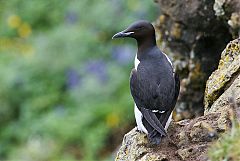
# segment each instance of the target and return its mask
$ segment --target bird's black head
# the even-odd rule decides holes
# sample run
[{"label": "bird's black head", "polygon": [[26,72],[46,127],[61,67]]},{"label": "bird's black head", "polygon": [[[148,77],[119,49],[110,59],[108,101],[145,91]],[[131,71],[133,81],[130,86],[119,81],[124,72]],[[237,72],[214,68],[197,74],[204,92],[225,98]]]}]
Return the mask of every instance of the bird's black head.
[{"label": "bird's black head", "polygon": [[153,25],[149,22],[144,20],[140,20],[132,24],[126,29],[122,31],[115,34],[112,38],[119,38],[128,37],[136,39],[137,41],[150,38],[154,38],[155,40],[155,31]]}]

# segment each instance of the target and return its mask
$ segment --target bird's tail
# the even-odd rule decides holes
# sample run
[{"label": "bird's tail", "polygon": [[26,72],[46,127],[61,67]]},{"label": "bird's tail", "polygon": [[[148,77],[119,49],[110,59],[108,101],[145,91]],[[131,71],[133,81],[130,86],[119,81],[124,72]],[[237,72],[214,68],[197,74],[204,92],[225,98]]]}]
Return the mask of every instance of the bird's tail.
[{"label": "bird's tail", "polygon": [[150,143],[154,145],[159,145],[161,142],[163,136],[158,132],[155,130],[152,131],[152,132],[148,134],[148,138]]}]

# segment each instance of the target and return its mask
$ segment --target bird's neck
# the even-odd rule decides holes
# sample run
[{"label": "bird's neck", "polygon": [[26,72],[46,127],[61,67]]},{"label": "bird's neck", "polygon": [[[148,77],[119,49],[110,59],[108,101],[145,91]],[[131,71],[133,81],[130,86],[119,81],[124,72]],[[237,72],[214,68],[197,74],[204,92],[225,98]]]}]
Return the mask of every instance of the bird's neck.
[{"label": "bird's neck", "polygon": [[143,54],[150,50],[151,49],[155,47],[156,47],[156,43],[155,36],[147,38],[137,40],[138,50],[138,57]]}]

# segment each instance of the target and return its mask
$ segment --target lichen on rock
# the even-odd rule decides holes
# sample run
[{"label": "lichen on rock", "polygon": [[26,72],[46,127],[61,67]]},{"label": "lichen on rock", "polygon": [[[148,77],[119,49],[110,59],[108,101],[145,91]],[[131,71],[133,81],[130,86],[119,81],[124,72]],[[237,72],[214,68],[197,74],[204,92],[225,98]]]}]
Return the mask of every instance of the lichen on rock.
[{"label": "lichen on rock", "polygon": [[205,112],[209,111],[212,105],[225,90],[232,83],[231,80],[235,80],[234,79],[238,74],[239,76],[240,68],[240,39],[235,39],[229,43],[221,55],[221,59],[218,66],[218,69],[212,73],[212,74],[209,78],[206,85],[204,101],[205,103]]},{"label": "lichen on rock", "polygon": [[121,147],[119,151],[115,160],[118,161],[136,161],[134,160],[143,161],[156,161],[161,160],[159,161],[166,159],[166,155],[160,155],[151,150],[153,149],[147,146],[149,144],[147,139],[147,135],[143,133],[138,132],[136,128],[134,128],[128,133],[124,136],[123,142]]},{"label": "lichen on rock", "polygon": [[237,104],[240,104],[240,75],[238,75],[238,76],[233,82],[227,90],[215,101],[211,107],[208,112],[223,111],[225,111],[231,109],[231,104],[230,99],[235,99]]}]

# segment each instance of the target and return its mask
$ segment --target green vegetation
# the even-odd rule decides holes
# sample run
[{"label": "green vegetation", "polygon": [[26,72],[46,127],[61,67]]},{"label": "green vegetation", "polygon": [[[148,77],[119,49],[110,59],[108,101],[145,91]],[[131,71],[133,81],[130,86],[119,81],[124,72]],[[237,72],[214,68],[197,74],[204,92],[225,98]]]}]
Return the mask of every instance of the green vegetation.
[{"label": "green vegetation", "polygon": [[240,160],[240,149],[239,151],[240,145],[240,130],[239,125],[235,120],[233,123],[233,126],[230,132],[227,133],[222,136],[221,137],[215,144],[213,144],[209,150],[209,157],[211,161],[236,161]]},{"label": "green vegetation", "polygon": [[116,0],[90,0],[40,0],[36,1],[12,0],[0,0],[0,122],[0,160],[32,160],[36,161],[59,160],[106,160],[114,150],[115,139],[121,137],[117,135],[121,129],[126,129],[133,121],[133,103],[129,93],[128,80],[131,68],[135,50],[131,45],[126,45],[121,41],[112,41],[111,36],[116,32],[121,30],[130,23],[142,18],[154,21],[154,12],[157,8],[152,1]]}]

